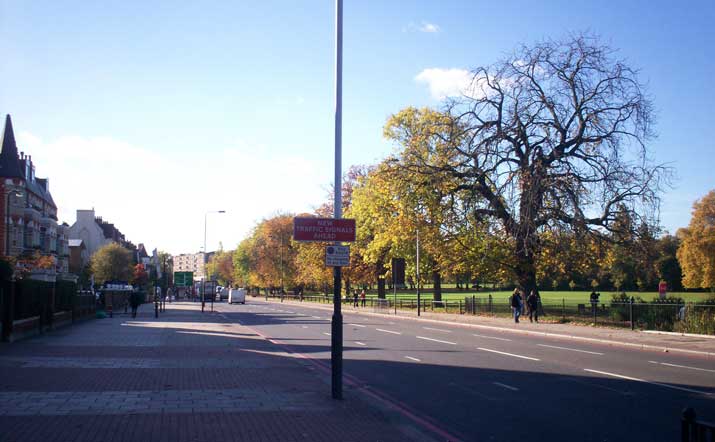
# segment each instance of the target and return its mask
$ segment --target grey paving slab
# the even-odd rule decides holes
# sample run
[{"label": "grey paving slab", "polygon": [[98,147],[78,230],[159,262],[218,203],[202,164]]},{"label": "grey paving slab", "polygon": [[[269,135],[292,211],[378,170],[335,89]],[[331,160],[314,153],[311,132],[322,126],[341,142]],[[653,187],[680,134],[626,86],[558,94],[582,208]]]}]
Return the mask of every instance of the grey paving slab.
[{"label": "grey paving slab", "polygon": [[[395,428],[390,417],[373,411],[367,402],[355,398],[348,404],[331,400],[324,376],[307,367],[305,362],[280,349],[244,326],[228,322],[218,314],[201,314],[196,303],[167,305],[168,311],[156,321],[146,305],[135,320],[125,316],[90,321],[10,345],[0,345],[0,441],[122,441],[143,440],[190,441],[256,440],[261,441],[410,440],[414,438]],[[420,432],[423,441],[429,438]]]}]

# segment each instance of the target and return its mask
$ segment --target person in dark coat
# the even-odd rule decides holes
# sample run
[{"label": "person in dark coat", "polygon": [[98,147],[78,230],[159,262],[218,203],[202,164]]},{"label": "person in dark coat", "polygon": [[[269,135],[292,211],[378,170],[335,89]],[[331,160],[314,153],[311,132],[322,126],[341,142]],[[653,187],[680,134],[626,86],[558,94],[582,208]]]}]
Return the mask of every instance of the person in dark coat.
[{"label": "person in dark coat", "polygon": [[530,322],[534,322],[534,319],[538,324],[538,306],[539,296],[535,289],[531,291],[526,301],[529,312],[529,316]]},{"label": "person in dark coat", "polygon": [[136,318],[138,307],[139,306],[141,301],[140,297],[140,293],[137,291],[133,291],[130,295],[130,299],[129,299],[132,312],[132,318]]},{"label": "person in dark coat", "polygon": [[515,289],[513,294],[511,298],[511,306],[513,310],[514,317],[515,323],[519,323],[519,318],[521,314],[522,308],[522,298],[519,289]]}]

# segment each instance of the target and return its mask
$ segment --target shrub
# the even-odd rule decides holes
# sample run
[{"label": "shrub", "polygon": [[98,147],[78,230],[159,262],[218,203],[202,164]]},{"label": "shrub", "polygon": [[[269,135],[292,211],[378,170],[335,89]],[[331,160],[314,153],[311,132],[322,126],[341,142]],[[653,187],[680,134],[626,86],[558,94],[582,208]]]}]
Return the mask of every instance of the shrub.
[{"label": "shrub", "polygon": [[675,325],[675,330],[679,332],[705,334],[715,334],[715,298],[698,303],[682,306],[682,318]]}]

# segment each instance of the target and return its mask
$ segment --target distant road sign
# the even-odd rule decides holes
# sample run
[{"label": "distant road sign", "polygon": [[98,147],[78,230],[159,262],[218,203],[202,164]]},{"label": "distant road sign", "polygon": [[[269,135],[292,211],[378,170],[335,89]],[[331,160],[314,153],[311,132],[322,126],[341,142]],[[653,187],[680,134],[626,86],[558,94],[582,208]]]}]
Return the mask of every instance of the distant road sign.
[{"label": "distant road sign", "polygon": [[349,246],[326,246],[326,266],[333,267],[349,267],[350,263],[350,250]]},{"label": "distant road sign", "polygon": [[348,242],[354,242],[356,234],[355,219],[315,218],[306,218],[296,217],[294,220],[294,241],[325,241]]},{"label": "distant road sign", "polygon": [[191,287],[193,284],[193,272],[174,272],[174,285],[177,287]]}]

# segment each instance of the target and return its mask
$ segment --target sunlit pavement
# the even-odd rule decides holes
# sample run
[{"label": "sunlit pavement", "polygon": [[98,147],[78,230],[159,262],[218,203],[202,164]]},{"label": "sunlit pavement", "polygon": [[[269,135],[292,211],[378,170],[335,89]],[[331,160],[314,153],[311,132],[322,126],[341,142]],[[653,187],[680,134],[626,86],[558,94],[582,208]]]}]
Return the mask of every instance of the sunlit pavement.
[{"label": "sunlit pavement", "polygon": [[429,440],[427,434],[403,422],[403,417],[377,411],[348,388],[344,401],[331,400],[328,378],[320,367],[276,346],[249,328],[230,320],[218,311],[201,313],[198,303],[173,303],[155,320],[152,305],[143,305],[136,319],[125,314],[111,318],[92,320],[28,340],[0,346],[0,441],[90,440],[115,440],[220,441],[225,440],[300,441]]}]

